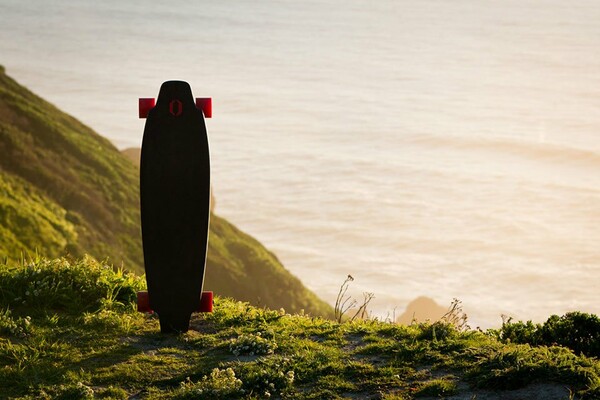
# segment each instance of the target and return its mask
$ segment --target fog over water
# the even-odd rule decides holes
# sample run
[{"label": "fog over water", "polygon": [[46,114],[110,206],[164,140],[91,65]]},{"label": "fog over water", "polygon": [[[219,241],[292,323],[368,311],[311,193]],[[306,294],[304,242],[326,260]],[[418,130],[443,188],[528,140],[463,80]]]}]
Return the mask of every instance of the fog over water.
[{"label": "fog over water", "polygon": [[544,320],[551,314],[577,310],[600,314],[600,1],[510,0],[501,2],[468,0],[379,1],[372,5],[359,0],[174,2],[122,1],[85,2],[0,0],[0,62],[15,79],[112,140],[120,148],[140,146],[144,121],[137,120],[137,97],[155,97],[162,82],[171,79],[189,80],[197,97],[213,96],[214,118],[208,121],[217,212],[275,251],[286,267],[323,298],[333,304],[339,286],[348,274],[354,275],[352,294],[360,298],[363,291],[374,292],[373,311],[380,317],[424,294],[447,306],[455,297],[462,300],[473,326],[498,326],[503,313],[522,319]]}]

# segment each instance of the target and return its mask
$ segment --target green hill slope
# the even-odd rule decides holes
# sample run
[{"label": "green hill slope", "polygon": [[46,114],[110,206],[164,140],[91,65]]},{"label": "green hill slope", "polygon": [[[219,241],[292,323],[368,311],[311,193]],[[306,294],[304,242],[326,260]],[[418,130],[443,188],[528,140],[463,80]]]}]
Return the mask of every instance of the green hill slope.
[{"label": "green hill slope", "polygon": [[[466,400],[547,399],[600,399],[600,363],[598,359],[579,355],[566,347],[503,343],[494,332],[462,331],[448,323],[401,325],[371,321],[357,321],[343,323],[257,308],[225,298],[215,298],[215,313],[193,316],[190,332],[180,335],[160,335],[157,317],[134,312],[135,293],[146,283],[136,276],[119,273],[90,260],[71,262],[59,259],[38,261],[11,267],[0,264],[0,393],[3,398],[36,399],[262,399],[368,399],[405,400],[418,398]],[[585,326],[580,326],[575,338],[577,343],[586,341]]]},{"label": "green hill slope", "polygon": [[71,248],[77,241],[77,235],[74,224],[66,219],[67,211],[34,187],[19,178],[0,171],[0,235],[1,241],[0,256],[5,258],[17,254],[25,256],[31,253],[31,249],[43,249],[48,256],[56,256]]},{"label": "green hill slope", "polygon": [[[64,113],[18,84],[1,70],[0,76],[0,169],[5,177],[9,175],[21,178],[17,186],[23,187],[28,183],[50,208],[61,207],[62,221],[74,229],[76,235],[68,237],[62,249],[56,246],[46,247],[48,239],[41,231],[29,230],[20,242],[30,248],[15,249],[2,245],[4,256],[19,256],[21,250],[36,251],[53,256],[58,254],[69,253],[77,256],[87,252],[99,257],[109,257],[114,262],[139,271],[142,264],[142,254],[139,242],[139,218],[136,169],[117,150],[112,144],[78,121]],[[34,210],[21,210],[22,216],[32,222],[37,214]],[[17,219],[7,226],[14,232],[19,224]]]},{"label": "green hill slope", "polygon": [[[88,254],[139,273],[143,272],[143,261],[139,220],[139,169],[107,140],[83,124],[32,93],[5,74],[4,68],[0,68],[0,257],[15,261],[36,253],[49,257],[67,255],[78,257]],[[331,308],[303,286],[300,281],[287,272],[279,261],[257,241],[243,233],[221,218],[212,215],[206,289],[269,307],[296,310],[304,309],[308,312],[320,315],[331,315]]]}]

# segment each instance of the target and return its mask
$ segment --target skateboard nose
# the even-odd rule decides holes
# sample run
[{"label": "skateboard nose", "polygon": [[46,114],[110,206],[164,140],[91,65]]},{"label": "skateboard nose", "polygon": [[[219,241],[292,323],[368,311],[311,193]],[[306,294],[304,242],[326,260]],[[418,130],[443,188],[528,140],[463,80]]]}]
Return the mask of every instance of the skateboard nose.
[{"label": "skateboard nose", "polygon": [[189,100],[189,101],[193,103],[193,98],[191,89],[190,85],[186,82],[182,81],[165,81],[161,86],[159,93],[159,102],[163,99],[169,102],[173,100],[177,99],[185,103]]}]

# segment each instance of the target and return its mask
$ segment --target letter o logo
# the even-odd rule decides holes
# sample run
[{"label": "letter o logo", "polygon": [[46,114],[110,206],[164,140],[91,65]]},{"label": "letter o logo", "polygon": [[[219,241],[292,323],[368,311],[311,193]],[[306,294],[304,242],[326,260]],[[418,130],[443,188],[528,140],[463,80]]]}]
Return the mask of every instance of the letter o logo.
[{"label": "letter o logo", "polygon": [[182,104],[180,100],[172,100],[169,105],[169,110],[172,115],[176,117],[180,116],[182,114],[183,110]]}]

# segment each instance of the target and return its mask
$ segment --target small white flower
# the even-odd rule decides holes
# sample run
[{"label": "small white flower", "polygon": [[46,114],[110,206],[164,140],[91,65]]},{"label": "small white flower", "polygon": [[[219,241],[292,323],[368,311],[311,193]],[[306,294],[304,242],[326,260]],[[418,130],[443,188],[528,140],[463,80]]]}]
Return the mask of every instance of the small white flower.
[{"label": "small white flower", "polygon": [[294,371],[292,370],[287,372],[286,377],[289,382],[293,382],[295,377]]}]

